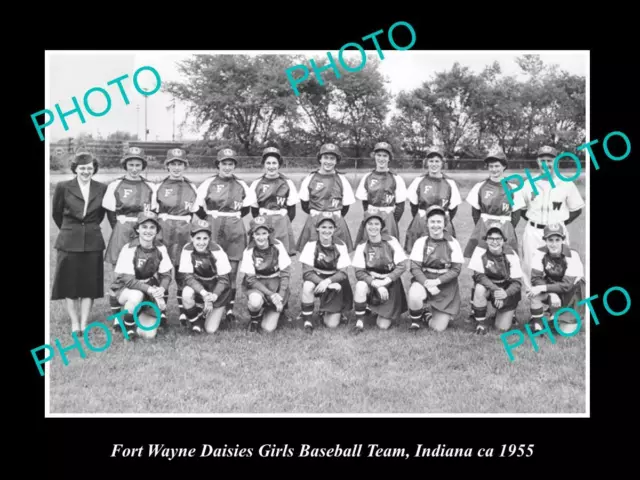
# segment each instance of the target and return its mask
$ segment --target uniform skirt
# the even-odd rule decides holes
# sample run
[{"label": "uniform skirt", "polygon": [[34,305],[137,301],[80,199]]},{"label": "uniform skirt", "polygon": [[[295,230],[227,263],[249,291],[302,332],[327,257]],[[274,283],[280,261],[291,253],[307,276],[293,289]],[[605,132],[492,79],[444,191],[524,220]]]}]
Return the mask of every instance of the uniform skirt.
[{"label": "uniform skirt", "polygon": [[[353,309],[353,293],[348,277],[342,281],[338,282],[342,287],[340,291],[327,289],[321,294],[317,294],[314,296],[320,299],[319,310],[320,312],[331,313],[339,313]],[[331,276],[331,274],[318,274],[323,280]]]},{"label": "uniform skirt", "polygon": [[[478,221],[466,246],[464,253],[464,258],[470,258],[481,240],[486,234],[488,229],[487,225],[496,222],[496,220],[485,220],[481,217]],[[506,242],[517,252],[519,251],[517,236],[514,228],[510,220],[506,220],[501,221],[501,226],[504,233],[507,238]]]},{"label": "uniform skirt", "polygon": [[116,221],[107,247],[104,261],[116,265],[118,257],[124,245],[130,242],[138,236],[134,228],[136,223],[129,221],[122,223],[120,221]]},{"label": "uniform skirt", "polygon": [[[264,278],[258,279],[262,284],[272,292],[278,292],[280,285],[280,277],[275,277],[271,278]],[[275,310],[275,306],[269,297],[268,297],[258,290],[252,289],[247,291],[249,291],[257,293],[262,296],[264,302],[263,307]],[[289,289],[283,294],[283,303],[285,307],[289,299],[290,293]]]},{"label": "uniform skirt", "polygon": [[266,224],[271,226],[274,230],[272,237],[273,238],[281,241],[289,255],[292,256],[297,254],[295,238],[294,236],[290,219],[288,215],[282,215],[279,214],[275,215],[266,215]]},{"label": "uniform skirt", "polygon": [[190,230],[190,221],[170,219],[164,220],[160,219],[161,230],[157,237],[167,248],[173,267],[179,267],[181,253],[184,246],[191,241]]},{"label": "uniform skirt", "polygon": [[[461,301],[458,278],[456,278],[450,282],[436,286],[440,290],[437,295],[433,295],[427,291],[426,305],[436,311],[448,314],[455,318],[455,316],[459,313],[461,306]],[[440,276],[438,273],[423,271],[427,279],[434,279]],[[412,279],[412,283],[419,283],[415,278]]]},{"label": "uniform skirt", "polygon": [[215,218],[208,214],[207,221],[212,225],[212,235],[211,240],[217,243],[225,252],[230,262],[239,262],[242,258],[243,252],[248,243],[247,236],[247,231],[243,219],[239,217],[227,216],[219,216]]},{"label": "uniform skirt", "polygon": [[[418,212],[413,218],[407,230],[405,242],[405,251],[410,253],[416,240],[421,237],[428,235],[428,228],[426,215],[422,216]],[[455,229],[448,215],[446,215],[444,231],[455,238]]]},{"label": "uniform skirt", "polygon": [[376,288],[370,287],[367,299],[367,303],[372,313],[390,320],[399,320],[399,317],[408,310],[407,299],[401,279],[397,279],[386,287],[389,293],[389,297],[386,302],[382,303],[378,292]]},{"label": "uniform skirt", "polygon": [[[383,229],[381,233],[387,233],[392,236],[399,240],[399,235],[400,235],[397,223],[395,219],[393,211],[389,212],[380,211],[376,212],[382,216],[385,224],[385,228]],[[368,235],[366,231],[365,225],[365,221],[363,220],[360,225],[356,238],[356,245],[368,240]]]},{"label": "uniform skirt", "polygon": [[[216,301],[212,304],[214,308],[218,308],[226,306],[230,299],[231,293],[231,289],[227,286],[221,293]],[[216,280],[211,281],[200,281],[206,291],[213,292],[217,284]],[[197,292],[195,292],[194,299],[196,303],[201,306],[205,304],[203,297]]]},{"label": "uniform skirt", "polygon": [[[516,294],[507,296],[504,300],[503,307],[497,310],[500,312],[504,312],[515,311],[518,305],[521,300],[521,292],[519,289]],[[507,281],[497,285],[506,291],[513,282],[511,281]],[[492,291],[487,291],[488,299],[493,303],[495,299]]]},{"label": "uniform skirt", "polygon": [[[317,216],[308,215],[304,226],[298,239],[297,246],[297,251],[301,253],[307,242],[319,240],[316,228]],[[339,238],[345,243],[349,252],[353,252],[353,241],[347,224],[344,218],[340,215],[331,215],[337,226],[336,230],[334,234],[334,238]]]},{"label": "uniform skirt", "polygon": [[52,290],[51,300],[57,300],[67,298],[89,298],[96,299],[104,296],[104,263],[102,251],[80,252],[69,252],[57,249],[57,261]]}]

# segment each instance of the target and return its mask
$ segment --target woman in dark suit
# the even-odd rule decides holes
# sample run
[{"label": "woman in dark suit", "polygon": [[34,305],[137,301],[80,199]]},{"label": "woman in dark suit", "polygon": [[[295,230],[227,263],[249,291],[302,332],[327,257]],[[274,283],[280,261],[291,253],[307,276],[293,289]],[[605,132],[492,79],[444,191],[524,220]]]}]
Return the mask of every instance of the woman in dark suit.
[{"label": "woman in dark suit", "polygon": [[103,287],[104,271],[103,256],[105,245],[100,225],[107,213],[102,204],[107,185],[91,179],[98,170],[98,162],[90,152],[78,152],[71,163],[71,171],[75,174],[75,178],[57,184],[52,201],[52,217],[60,230],[55,245],[57,252],[57,262],[51,297],[52,300],[66,299],[66,307],[72,323],[72,332],[81,335],[86,327],[94,299],[104,296]]}]

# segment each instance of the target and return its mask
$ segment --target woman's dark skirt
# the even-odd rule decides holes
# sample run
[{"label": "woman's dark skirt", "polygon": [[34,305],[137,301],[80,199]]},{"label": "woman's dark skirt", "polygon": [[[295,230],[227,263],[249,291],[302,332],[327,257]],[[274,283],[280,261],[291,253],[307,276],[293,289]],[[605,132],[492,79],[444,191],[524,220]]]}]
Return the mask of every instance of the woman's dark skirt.
[{"label": "woman's dark skirt", "polygon": [[57,250],[57,261],[51,296],[51,300],[58,300],[68,298],[89,298],[96,299],[104,296],[104,263],[102,251],[80,252],[70,252]]}]

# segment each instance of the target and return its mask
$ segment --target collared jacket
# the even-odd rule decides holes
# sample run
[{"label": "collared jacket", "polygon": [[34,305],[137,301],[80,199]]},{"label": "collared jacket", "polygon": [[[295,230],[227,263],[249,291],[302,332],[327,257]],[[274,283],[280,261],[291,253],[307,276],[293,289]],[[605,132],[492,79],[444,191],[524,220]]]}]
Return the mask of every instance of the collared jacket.
[{"label": "collared jacket", "polygon": [[55,249],[72,252],[103,251],[106,247],[100,225],[105,217],[106,211],[102,205],[103,199],[108,185],[92,180],[90,182],[89,197],[86,215],[84,215],[85,201],[76,177],[68,181],[57,183],[52,202],[52,217],[60,230],[55,245]]}]

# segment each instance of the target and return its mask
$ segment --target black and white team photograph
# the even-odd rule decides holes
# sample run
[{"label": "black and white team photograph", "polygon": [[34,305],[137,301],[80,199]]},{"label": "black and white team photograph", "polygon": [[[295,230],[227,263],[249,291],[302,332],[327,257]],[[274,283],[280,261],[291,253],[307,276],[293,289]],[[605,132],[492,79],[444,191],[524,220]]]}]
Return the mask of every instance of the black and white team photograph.
[{"label": "black and white team photograph", "polygon": [[[230,52],[112,51],[46,52],[47,104],[63,112],[46,129],[48,201],[45,274],[48,344],[71,348],[42,364],[45,375],[47,416],[264,416],[588,416],[588,310],[578,302],[588,296],[588,159],[578,147],[588,141],[588,51],[430,51],[366,50],[366,62],[357,50],[347,50],[342,64],[330,65],[326,52]],[[565,151],[578,155],[581,173],[572,158],[555,159]],[[515,349],[508,346],[522,336],[527,340]],[[575,308],[583,320],[565,310]]]}]

